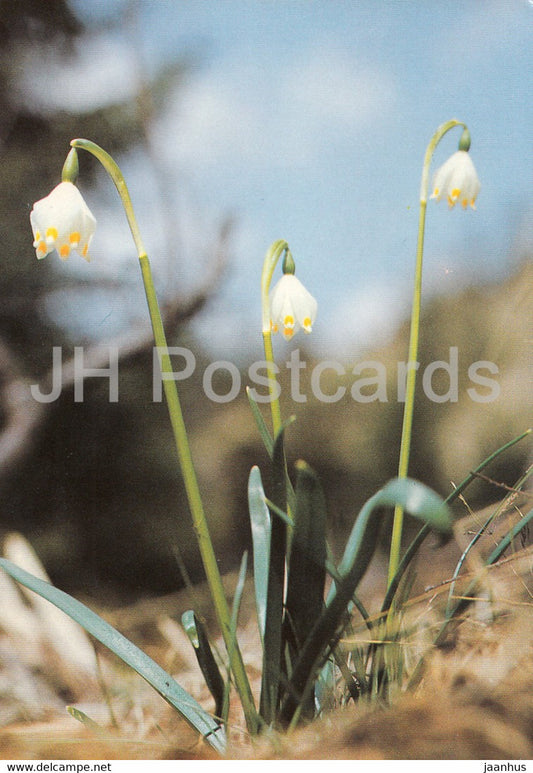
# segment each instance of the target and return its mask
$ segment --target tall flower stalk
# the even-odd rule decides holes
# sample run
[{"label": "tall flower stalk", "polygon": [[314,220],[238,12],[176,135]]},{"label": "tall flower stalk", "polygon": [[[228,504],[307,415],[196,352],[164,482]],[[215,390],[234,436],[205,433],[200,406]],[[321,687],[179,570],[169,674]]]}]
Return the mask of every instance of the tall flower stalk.
[{"label": "tall flower stalk", "polygon": [[[300,329],[310,334],[316,316],[317,302],[295,276],[295,264],[287,242],[279,239],[271,245],[265,256],[261,278],[262,331],[267,372],[274,442],[272,446],[272,492],[270,504],[275,514],[268,522],[268,536],[264,544],[254,543],[254,558],[267,556],[268,569],[265,581],[266,588],[259,591],[264,614],[262,642],[263,646],[263,664],[259,710],[261,718],[269,726],[276,723],[289,672],[287,631],[290,626],[298,625],[299,619],[294,598],[288,595],[288,576],[296,583],[297,573],[292,545],[296,496],[289,479],[283,441],[283,426],[279,398],[279,386],[276,379],[277,369],[273,356],[272,334],[280,330],[287,341]],[[281,257],[283,276],[270,291],[273,274]],[[300,502],[300,522],[304,518]],[[279,517],[275,510],[286,516]]]},{"label": "tall flower stalk", "polygon": [[[281,415],[278,395],[279,391],[276,379],[277,369],[274,360],[272,342],[272,333],[281,330],[285,339],[289,341],[300,328],[306,333],[310,333],[317,313],[317,302],[295,275],[295,264],[287,242],[283,240],[277,240],[270,247],[265,256],[261,278],[262,333],[267,368],[274,439],[282,427]],[[274,271],[279,260],[283,256],[283,275],[271,292],[270,287]]]},{"label": "tall flower stalk", "polygon": [[[406,478],[408,474],[414,407],[416,380],[416,365],[418,354],[422,284],[422,275],[425,228],[430,166],[435,149],[446,133],[457,126],[463,126],[463,132],[459,145],[459,151],[436,173],[432,196],[438,200],[444,192],[451,207],[459,200],[466,206],[465,201],[473,207],[479,188],[479,182],[471,161],[465,177],[463,156],[469,151],[470,137],[466,124],[453,119],[444,123],[436,130],[427,147],[424,157],[420,190],[420,207],[413,297],[411,316],[404,412],[403,417],[398,472],[398,478]],[[404,509],[400,506],[396,506],[394,512],[393,529],[392,533],[388,574],[389,586],[398,570],[400,557]],[[443,186],[439,185],[442,178]]]},{"label": "tall flower stalk", "polygon": [[277,370],[274,359],[272,341],[272,322],[271,318],[269,293],[274,271],[281,256],[290,254],[289,245],[285,240],[277,240],[270,247],[265,257],[261,277],[261,299],[263,344],[267,367],[273,436],[276,437],[282,427],[281,410],[276,387],[277,383],[276,374]]},{"label": "tall flower stalk", "polygon": [[71,147],[87,150],[99,160],[112,179],[120,195],[137,250],[155,342],[159,353],[163,384],[178,457],[197,539],[218,622],[223,636],[234,676],[235,684],[241,700],[248,727],[251,732],[256,732],[258,720],[251,689],[239,649],[235,647],[231,627],[231,617],[209,531],[192,458],[178,392],[172,373],[172,366],[168,352],[168,347],[162,319],[153,280],[150,262],[143,243],[128,189],[120,168],[109,154],[96,144],[86,139],[75,139],[71,141]]}]

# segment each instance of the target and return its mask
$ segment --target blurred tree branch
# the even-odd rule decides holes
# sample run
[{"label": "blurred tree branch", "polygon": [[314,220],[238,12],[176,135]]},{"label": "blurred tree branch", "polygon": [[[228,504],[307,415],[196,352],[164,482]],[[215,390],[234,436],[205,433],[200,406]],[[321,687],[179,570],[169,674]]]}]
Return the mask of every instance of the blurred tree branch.
[{"label": "blurred tree branch", "polygon": [[[72,136],[86,136],[95,139],[114,155],[141,147],[151,160],[163,204],[172,198],[160,187],[167,183],[151,140],[151,124],[171,93],[183,79],[188,64],[183,57],[164,63],[152,79],[147,77],[142,59],[137,58],[137,93],[135,98],[79,113],[64,110],[51,112],[26,101],[17,83],[26,51],[51,52],[68,60],[85,30],[66,0],[0,0],[0,142],[3,172],[0,178],[0,229],[4,235],[0,295],[0,409],[4,424],[0,431],[0,478],[30,451],[32,443],[49,413],[50,404],[40,403],[31,397],[30,380],[37,382],[43,394],[50,391],[52,373],[47,371],[52,344],[64,344],[68,337],[65,331],[55,329],[51,320],[42,320],[39,306],[48,293],[57,288],[57,273],[51,260],[36,273],[28,216],[32,201],[47,194],[57,182]],[[200,311],[219,285],[227,260],[231,224],[228,219],[219,229],[214,244],[207,247],[209,269],[200,288],[185,297],[176,295],[164,301],[162,311],[165,325],[170,334]],[[128,325],[127,331],[111,339],[95,342],[85,347],[84,361],[87,368],[104,368],[108,363],[109,347],[118,347],[121,364],[152,347],[152,334],[148,323],[144,325]],[[104,277],[91,281],[61,277],[61,289],[109,289],[114,281]],[[74,385],[74,363],[72,359],[63,363],[61,387],[64,393]],[[139,22],[133,5],[125,17],[130,36]],[[88,156],[84,163],[84,177],[92,178],[99,166]],[[118,35],[125,19],[113,18],[106,21],[106,29],[115,26]],[[101,31],[96,27],[90,31],[96,35]],[[167,282],[166,286],[175,287],[175,282]]]},{"label": "blurred tree branch", "polygon": [[[0,478],[5,475],[26,455],[30,453],[35,436],[46,420],[51,403],[40,403],[32,397],[28,378],[24,376],[22,368],[9,345],[0,338],[0,407],[4,420],[4,425],[0,433]],[[168,300],[162,305],[163,321],[166,329],[172,332],[193,318],[207,303],[216,292],[227,264],[231,222],[227,221],[222,224],[214,247],[210,273],[206,274],[204,282],[196,291],[185,297],[175,297]],[[128,331],[106,340],[101,340],[84,348],[84,367],[88,369],[95,368],[106,368],[109,364],[109,349],[119,351],[119,364],[123,364],[133,357],[151,349],[153,345],[152,331],[148,319],[145,325],[128,326]],[[62,363],[61,392],[72,389],[75,377],[74,357]],[[37,383],[42,394],[50,393],[55,374],[50,370]]]}]

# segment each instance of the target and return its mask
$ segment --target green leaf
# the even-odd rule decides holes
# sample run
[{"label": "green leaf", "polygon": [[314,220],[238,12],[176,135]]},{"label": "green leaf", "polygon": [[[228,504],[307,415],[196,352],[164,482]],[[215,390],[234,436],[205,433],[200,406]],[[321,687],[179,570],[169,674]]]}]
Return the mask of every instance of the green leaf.
[{"label": "green leaf", "polygon": [[[288,645],[291,663],[296,661],[303,644],[307,639],[324,606],[324,592],[326,573],[327,546],[326,541],[326,504],[323,490],[315,473],[305,462],[299,461],[296,465],[297,474],[296,489],[296,502],[288,572],[285,626],[285,639]],[[314,691],[310,690],[305,705],[301,706],[302,715],[311,718],[315,710]]]},{"label": "green leaf", "polygon": [[303,648],[290,680],[288,696],[282,709],[282,719],[289,722],[298,707],[298,696],[304,696],[309,688],[309,682],[315,678],[316,672],[336,643],[342,631],[342,623],[346,620],[347,607],[372,558],[377,544],[379,529],[372,517],[377,508],[400,506],[415,517],[424,521],[433,528],[445,534],[451,533],[451,518],[447,506],[439,496],[425,485],[411,479],[396,479],[392,480],[367,501],[357,517],[338,568],[340,579],[327,604]]},{"label": "green leaf", "polygon": [[326,502],[319,480],[311,468],[304,462],[300,461],[296,465],[297,472],[296,491],[296,504],[288,574],[286,609],[296,651],[302,646],[321,612],[324,604],[325,568],[327,554],[326,541]]},{"label": "green leaf", "polygon": [[245,551],[241,560],[240,568],[233,600],[230,626],[230,630],[235,643],[237,639],[237,633],[238,617],[245,585],[248,560],[248,552]]},{"label": "green leaf", "polygon": [[[249,403],[260,434],[270,459],[273,459],[274,451],[274,441],[261,412],[257,404],[251,396],[249,388],[247,386],[246,391]],[[294,491],[290,479],[286,473],[286,480],[288,503],[292,510],[294,506]],[[291,416],[283,423],[283,431],[296,420],[296,416]]]},{"label": "green leaf", "polygon": [[353,571],[358,583],[364,573],[373,554],[377,538],[377,528],[369,528],[371,514],[379,507],[391,507],[400,506],[411,515],[423,521],[430,527],[443,533],[451,533],[451,519],[449,511],[442,498],[424,484],[409,478],[396,478],[390,481],[369,500],[362,509],[355,523],[347,543],[343,557],[338,567],[339,575],[344,576]]},{"label": "green leaf", "polygon": [[268,577],[271,531],[271,516],[265,501],[265,495],[259,468],[255,466],[250,471],[248,483],[248,498],[252,537],[253,552],[254,585],[258,623],[262,642],[264,639],[267,598]]},{"label": "green leaf", "polygon": [[232,610],[230,624],[230,632],[232,639],[232,645],[233,647],[237,646],[237,636],[238,618],[245,585],[248,561],[248,552],[245,551],[242,558],[232,606]]},{"label": "green leaf", "polygon": [[[430,528],[426,525],[424,525],[407,549],[401,561],[395,576],[389,586],[381,610],[384,614],[388,611],[393,601],[401,580],[410,563],[414,558],[424,540],[430,532]],[[482,461],[479,466],[469,473],[453,491],[444,500],[446,504],[450,504],[457,499],[470,484],[477,478],[477,474],[481,472],[495,460],[499,456],[504,453],[510,448],[532,434],[530,428],[516,437],[506,443]]]},{"label": "green leaf", "polygon": [[193,610],[187,610],[182,614],[181,619],[182,626],[195,650],[196,650],[200,647],[196,617]]},{"label": "green leaf", "polygon": [[[239,649],[237,634],[239,612],[245,585],[247,571],[248,553],[245,551],[242,558],[237,582],[234,595],[230,622],[228,656],[231,665],[234,651]],[[225,686],[221,716],[224,725],[227,725],[229,710],[229,704],[231,680],[231,673],[228,667],[228,675]],[[249,684],[248,686],[251,692]]]},{"label": "green leaf", "polygon": [[293,519],[284,511],[272,502],[273,501],[265,497],[265,502],[271,514],[276,516],[280,518],[291,530],[293,526]]},{"label": "green leaf", "polygon": [[225,691],[224,679],[221,674],[210,645],[206,629],[201,620],[198,619],[192,609],[184,612],[181,619],[184,629],[194,648],[197,660],[208,688],[215,701],[215,716],[220,717],[222,713]]},{"label": "green leaf", "polygon": [[[446,612],[446,617],[433,643],[433,647],[437,647],[441,645],[446,636],[450,623],[470,605],[475,598],[477,589],[481,581],[479,577],[475,577],[469,584],[462,596],[452,608],[448,608]],[[533,508],[526,515],[522,517],[500,542],[485,561],[485,566],[490,566],[497,562],[512,542],[523,529],[526,528],[533,519]],[[426,659],[423,655],[419,660],[415,669],[408,682],[408,687],[415,687],[420,683],[425,666]]]},{"label": "green leaf", "polygon": [[[516,538],[521,531],[526,528],[533,519],[533,509],[520,519],[497,545],[485,561],[485,566],[491,566],[498,561]],[[476,595],[476,591],[480,583],[480,578],[475,578],[468,586],[466,590],[462,593],[462,597],[452,608],[449,604],[446,614],[446,620],[436,641],[440,644],[444,630],[449,622],[455,617],[466,609]]]},{"label": "green leaf", "polygon": [[261,412],[256,402],[252,397],[249,387],[247,387],[246,392],[251,410],[257,426],[260,435],[270,458],[274,457],[273,456],[274,442]]},{"label": "green leaf", "polygon": [[125,637],[86,606],[69,595],[46,582],[35,577],[6,559],[0,558],[0,565],[11,577],[53,604],[82,626],[90,634],[107,647],[149,683],[169,704],[173,706],[190,725],[201,734],[216,751],[224,753],[226,745],[224,730],[169,674]]},{"label": "green leaf", "polygon": [[[274,721],[278,704],[280,679],[282,671],[281,667],[284,593],[287,538],[287,526],[281,518],[271,518],[271,531],[269,557],[267,596],[264,637],[264,655],[260,704],[260,715],[268,725]],[[282,429],[278,434],[274,447],[272,466],[272,499],[275,505],[284,511],[287,503],[286,482],[286,466],[283,442],[284,434]]]},{"label": "green leaf", "polygon": [[523,529],[527,527],[533,518],[533,509],[532,509],[518,521],[515,525],[499,543],[486,560],[486,565],[492,565],[497,562]]}]

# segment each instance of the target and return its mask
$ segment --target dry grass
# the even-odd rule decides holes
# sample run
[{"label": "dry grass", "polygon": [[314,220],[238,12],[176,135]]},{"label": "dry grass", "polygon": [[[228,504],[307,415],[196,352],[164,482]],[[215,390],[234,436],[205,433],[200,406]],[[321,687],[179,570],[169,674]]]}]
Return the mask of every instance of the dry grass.
[{"label": "dry grass", "polygon": [[[388,706],[375,703],[348,704],[288,736],[271,734],[253,742],[248,736],[234,699],[228,755],[234,759],[524,759],[533,757],[533,548],[516,546],[516,551],[484,574],[478,599],[451,629],[441,648],[430,649],[422,681],[414,692],[399,692]],[[9,583],[4,587],[0,621],[0,758],[9,759],[213,759],[214,753],[145,683],[102,650],[95,659],[90,646],[73,662],[70,625],[53,616],[54,626],[47,618],[47,609]],[[209,711],[214,706],[198,669],[192,648],[176,619],[192,603],[189,594],[184,592],[124,609],[104,612],[105,616],[167,669]],[[405,637],[402,643],[409,669],[427,649],[438,627],[449,584],[455,562],[472,528],[472,516],[456,527],[458,543],[438,553],[428,545],[419,560],[418,593],[406,610],[403,621]],[[242,610],[240,636],[243,655],[255,692],[259,689],[261,663],[250,593],[245,593],[246,601]],[[501,528],[497,525],[465,563],[465,576],[455,590],[459,595]],[[378,559],[365,581],[368,602],[373,609],[372,595],[379,597],[382,567]],[[74,704],[101,726],[98,732],[76,721],[64,711],[67,704]],[[210,624],[209,605],[202,587],[195,590],[195,604]],[[229,595],[235,586],[235,577],[225,578]],[[19,561],[23,561],[24,541],[18,540]]]}]

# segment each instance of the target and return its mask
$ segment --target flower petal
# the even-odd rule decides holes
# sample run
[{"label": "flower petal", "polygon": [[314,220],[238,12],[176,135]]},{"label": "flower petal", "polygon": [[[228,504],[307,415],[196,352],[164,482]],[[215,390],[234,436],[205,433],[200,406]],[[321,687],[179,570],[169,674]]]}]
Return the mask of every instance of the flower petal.
[{"label": "flower petal", "polygon": [[270,305],[271,327],[272,333],[282,328],[284,337],[288,340],[301,328],[306,332],[310,332],[317,313],[317,302],[298,279],[292,274],[284,274],[270,294]]},{"label": "flower petal", "polygon": [[96,227],[96,220],[90,211],[77,187],[69,182],[62,182],[46,197],[36,202],[30,214],[30,221],[34,237],[33,245],[38,259],[42,259],[55,249],[64,261],[68,258],[73,249],[88,261],[88,249]]},{"label": "flower petal", "polygon": [[464,209],[469,205],[475,209],[475,201],[481,186],[475,168],[468,152],[460,149],[450,157],[436,172],[433,179],[431,198],[438,200],[445,197],[451,209],[459,200]]}]

